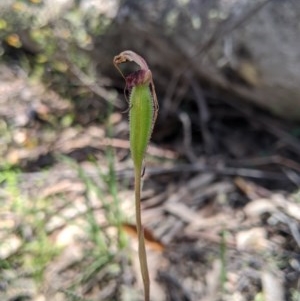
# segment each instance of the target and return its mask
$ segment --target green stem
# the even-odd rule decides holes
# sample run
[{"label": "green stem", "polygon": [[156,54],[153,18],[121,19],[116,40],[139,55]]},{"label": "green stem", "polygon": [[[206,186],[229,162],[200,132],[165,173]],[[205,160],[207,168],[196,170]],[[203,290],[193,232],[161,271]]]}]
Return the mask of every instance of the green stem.
[{"label": "green stem", "polygon": [[138,249],[140,265],[143,282],[144,288],[144,293],[145,301],[149,301],[150,299],[150,283],[146,251],[145,246],[144,231],[142,226],[141,211],[141,176],[142,168],[140,167],[136,167],[135,170],[135,200],[136,216],[136,220],[138,240]]}]

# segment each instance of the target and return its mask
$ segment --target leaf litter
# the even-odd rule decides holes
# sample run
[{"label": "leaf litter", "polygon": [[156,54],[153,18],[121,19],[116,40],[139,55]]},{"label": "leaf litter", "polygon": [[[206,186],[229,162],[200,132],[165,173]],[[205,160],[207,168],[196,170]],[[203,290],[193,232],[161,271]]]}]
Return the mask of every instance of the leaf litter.
[{"label": "leaf litter", "polygon": [[[161,114],[171,114],[164,121],[158,120],[158,134],[154,133],[146,170],[142,205],[144,222],[149,238],[147,248],[154,301],[173,300],[260,300],[294,300],[299,287],[300,263],[299,256],[300,240],[299,223],[300,217],[299,188],[299,140],[289,134],[296,125],[280,121],[258,109],[253,116],[253,109],[235,100],[231,105],[192,82],[195,91],[205,99],[208,118],[201,125],[190,94],[188,104],[184,107],[178,105],[178,110],[189,111],[190,126],[186,127],[178,116],[162,110]],[[0,300],[142,300],[141,285],[137,260],[136,233],[134,225],[132,185],[133,173],[129,158],[128,132],[123,124],[124,116],[119,114],[110,137],[105,125],[85,120],[84,126],[78,126],[75,122],[65,127],[60,123],[64,115],[74,113],[74,104],[39,84],[33,85],[21,74],[4,72],[0,82],[1,98],[1,142],[2,174],[6,169],[4,162],[17,167],[16,190],[8,189],[9,180],[1,180],[0,195],[1,200],[0,253],[2,262]],[[128,242],[126,247],[118,249],[116,229],[106,211],[106,206],[113,201],[103,175],[108,174],[109,168],[106,149],[114,147],[115,161],[114,166],[119,189],[120,209],[124,217],[122,228]],[[38,238],[36,230],[43,226],[46,237],[60,252],[46,260],[42,278],[37,282],[33,271],[19,260],[31,256],[25,246]],[[80,176],[76,167],[63,160],[60,156],[72,158],[85,174],[98,188],[87,191],[87,182]],[[91,212],[100,231],[93,234],[87,219]],[[101,249],[95,247],[97,235],[102,235],[106,245]],[[179,125],[177,132],[169,126],[175,122]],[[25,207],[18,211],[11,205]],[[34,224],[36,219],[42,222],[41,226]],[[17,197],[21,199],[21,204],[16,202]]]}]

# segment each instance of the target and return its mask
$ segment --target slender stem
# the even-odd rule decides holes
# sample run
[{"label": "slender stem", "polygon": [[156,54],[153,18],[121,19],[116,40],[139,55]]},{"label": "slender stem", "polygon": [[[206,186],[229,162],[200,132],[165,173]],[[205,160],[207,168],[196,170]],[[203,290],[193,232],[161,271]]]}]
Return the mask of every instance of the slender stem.
[{"label": "slender stem", "polygon": [[141,213],[141,176],[142,168],[140,167],[136,167],[135,170],[135,196],[136,218],[137,229],[138,241],[138,249],[140,265],[143,282],[144,288],[144,295],[145,301],[150,301],[150,283],[146,251],[145,246],[144,235],[144,231],[142,226]]},{"label": "slender stem", "polygon": [[[157,115],[158,108],[158,104],[151,72],[149,69],[147,64],[143,58],[134,52],[129,50],[126,50],[115,56],[113,61],[116,68],[120,71],[126,82],[126,87],[130,92],[130,111],[129,115],[130,135],[130,145],[131,153],[135,168],[135,196],[136,218],[138,241],[138,249],[140,265],[144,288],[144,301],[150,301],[150,282],[147,261],[144,234],[144,230],[142,226],[141,213],[141,174],[144,157],[146,152]],[[130,74],[125,77],[122,72],[118,67],[118,65],[128,61],[132,61],[139,65],[140,69]]]}]

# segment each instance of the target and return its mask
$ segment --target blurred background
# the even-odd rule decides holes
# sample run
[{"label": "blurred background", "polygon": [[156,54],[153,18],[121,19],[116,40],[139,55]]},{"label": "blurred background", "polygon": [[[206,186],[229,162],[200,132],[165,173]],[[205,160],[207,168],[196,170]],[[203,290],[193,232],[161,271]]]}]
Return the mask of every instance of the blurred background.
[{"label": "blurred background", "polygon": [[[300,192],[300,46],[300,2],[296,0],[67,0],[7,0],[0,3],[0,301],[90,300],[141,301],[143,297],[137,252],[133,183],[133,172],[128,139],[128,105],[124,92],[124,80],[112,64],[113,57],[125,50],[133,50],[145,58],[153,74],[160,110],[146,158],[142,204],[153,301],[243,300],[268,301],[300,301]],[[131,63],[121,67],[125,74],[137,68]]]}]

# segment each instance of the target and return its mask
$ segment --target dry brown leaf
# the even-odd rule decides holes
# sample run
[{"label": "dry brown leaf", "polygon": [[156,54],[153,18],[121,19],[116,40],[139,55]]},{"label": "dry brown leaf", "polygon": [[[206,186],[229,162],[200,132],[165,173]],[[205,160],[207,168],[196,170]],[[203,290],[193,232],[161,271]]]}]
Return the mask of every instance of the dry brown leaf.
[{"label": "dry brown leaf", "polygon": [[271,192],[255,183],[251,182],[240,177],[238,177],[234,179],[235,186],[236,185],[249,199],[253,200],[259,198],[265,197],[269,197],[271,194]]},{"label": "dry brown leaf", "polygon": [[189,223],[197,221],[199,219],[199,215],[194,211],[190,209],[182,203],[172,202],[173,203],[166,204],[165,209],[168,212],[178,217],[183,221],[187,223]]},{"label": "dry brown leaf", "polygon": [[279,194],[274,194],[272,198],[273,201],[280,207],[289,215],[294,218],[300,221],[300,205],[294,202],[291,202],[284,197],[283,195]]},{"label": "dry brown leaf", "polygon": [[76,183],[66,179],[45,188],[45,189],[40,192],[41,194],[41,198],[45,198],[56,195],[57,194],[68,192],[75,191],[78,193],[79,193],[83,192],[85,188],[83,184],[79,182]]},{"label": "dry brown leaf", "polygon": [[[144,233],[146,245],[153,249],[153,250],[161,252],[165,250],[165,246],[156,238],[150,230],[144,227]],[[136,226],[132,224],[127,223],[123,223],[122,226],[123,230],[128,234],[131,236],[136,238],[137,240],[137,233]]]},{"label": "dry brown leaf", "polygon": [[244,211],[248,217],[250,217],[254,218],[259,217],[263,214],[268,213],[272,213],[277,211],[276,205],[269,199],[257,199],[249,203],[244,207]]},{"label": "dry brown leaf", "polygon": [[269,249],[269,243],[267,237],[267,232],[264,228],[258,227],[254,227],[256,228],[248,229],[250,230],[241,231],[236,234],[236,241],[237,249],[241,251],[265,251]]},{"label": "dry brown leaf", "polygon": [[262,283],[264,298],[265,301],[282,301],[286,300],[285,295],[282,278],[281,278],[279,270],[274,271],[275,267],[275,266],[274,264],[273,271],[268,270],[264,270],[261,277],[262,279]]}]

